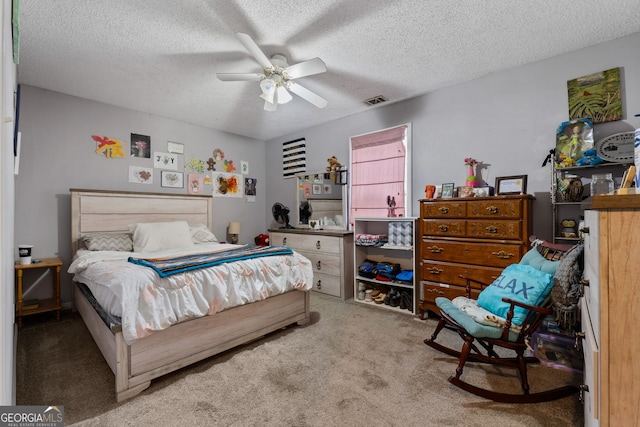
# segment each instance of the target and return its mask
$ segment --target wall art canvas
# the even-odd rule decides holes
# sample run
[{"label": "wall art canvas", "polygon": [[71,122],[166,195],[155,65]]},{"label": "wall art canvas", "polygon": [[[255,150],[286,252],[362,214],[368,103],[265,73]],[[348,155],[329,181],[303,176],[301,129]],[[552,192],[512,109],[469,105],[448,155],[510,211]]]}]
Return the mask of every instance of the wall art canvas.
[{"label": "wall art canvas", "polygon": [[240,164],[241,164],[240,168],[240,172],[243,174],[248,174],[249,172],[249,165],[248,161],[241,161]]},{"label": "wall art canvas", "polygon": [[131,157],[147,158],[151,158],[151,143],[150,136],[131,133],[131,148],[130,153]]},{"label": "wall art canvas", "polygon": [[153,168],[148,168],[137,166],[129,166],[129,183],[148,184],[153,184]]},{"label": "wall art canvas", "polygon": [[569,120],[574,120],[582,118],[589,118],[593,124],[597,124],[622,119],[622,101],[620,79],[620,68],[613,68],[601,72],[592,74],[574,79],[567,82],[569,115]]},{"label": "wall art canvas", "polygon": [[154,152],[153,158],[154,162],[154,168],[164,169],[171,170],[178,170],[178,155],[174,153]]},{"label": "wall art canvas", "polygon": [[213,184],[212,195],[216,197],[243,197],[244,193],[244,178],[239,174],[220,172],[212,172],[212,178]]}]

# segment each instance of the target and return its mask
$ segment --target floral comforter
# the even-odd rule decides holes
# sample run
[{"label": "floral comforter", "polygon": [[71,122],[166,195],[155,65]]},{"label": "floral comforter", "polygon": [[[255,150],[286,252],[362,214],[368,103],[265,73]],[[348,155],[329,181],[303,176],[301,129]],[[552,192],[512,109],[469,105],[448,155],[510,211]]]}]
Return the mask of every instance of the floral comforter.
[{"label": "floral comforter", "polygon": [[227,250],[238,245],[212,243],[197,245],[195,249],[180,249],[149,253],[79,250],[68,270],[73,275],[75,281],[86,284],[103,307],[110,313],[121,318],[124,339],[129,344],[158,330],[166,329],[173,324],[197,317],[214,314],[228,308],[257,301],[292,290],[311,290],[313,280],[313,270],[309,260],[295,252],[291,255],[277,255],[234,262],[160,278],[153,269],[128,262],[128,257],[172,257],[218,250]]}]

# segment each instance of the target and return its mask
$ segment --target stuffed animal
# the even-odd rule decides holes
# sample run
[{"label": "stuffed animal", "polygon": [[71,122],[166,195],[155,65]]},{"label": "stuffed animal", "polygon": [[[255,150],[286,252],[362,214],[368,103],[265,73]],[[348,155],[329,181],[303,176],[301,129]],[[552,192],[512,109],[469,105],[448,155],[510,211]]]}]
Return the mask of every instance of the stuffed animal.
[{"label": "stuffed animal", "polygon": [[575,166],[596,165],[604,162],[603,159],[597,156],[597,149],[590,149],[585,151],[584,152],[582,158],[581,158],[575,162]]},{"label": "stuffed animal", "polygon": [[333,156],[327,159],[327,160],[329,164],[326,169],[327,172],[337,171],[342,166],[340,162],[339,163],[336,157],[337,156]]}]

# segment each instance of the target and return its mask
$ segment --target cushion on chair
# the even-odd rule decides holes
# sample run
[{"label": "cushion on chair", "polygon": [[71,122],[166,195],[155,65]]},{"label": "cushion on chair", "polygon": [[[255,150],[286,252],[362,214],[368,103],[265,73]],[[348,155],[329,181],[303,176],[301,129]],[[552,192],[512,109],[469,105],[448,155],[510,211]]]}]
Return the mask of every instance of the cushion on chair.
[{"label": "cushion on chair", "polygon": [[[468,298],[463,296],[460,296],[455,298],[451,301],[453,305],[466,314],[474,319],[475,321],[484,325],[502,328],[506,325],[506,319],[498,316],[479,306],[477,300]],[[512,323],[511,328],[514,332],[518,333],[522,328]]]},{"label": "cushion on chair", "polygon": [[553,261],[546,259],[539,251],[535,246],[525,254],[520,261],[520,264],[526,265],[530,265],[535,268],[542,271],[554,276],[560,263],[560,260]]},{"label": "cushion on chair", "polygon": [[[504,269],[501,275],[489,286],[482,291],[478,297],[478,304],[487,310],[501,317],[506,318],[510,305],[501,299],[504,297],[538,307],[547,297],[553,286],[553,276],[529,265],[513,264]],[[528,313],[524,308],[516,306],[514,310],[513,324],[522,325]]]},{"label": "cushion on chair", "polygon": [[[501,337],[502,333],[502,328],[480,324],[471,317],[456,307],[449,299],[442,297],[438,297],[435,301],[440,310],[448,315],[471,335],[477,338],[492,338],[497,339]],[[515,341],[517,337],[517,334],[510,330],[509,335],[509,341]]]}]

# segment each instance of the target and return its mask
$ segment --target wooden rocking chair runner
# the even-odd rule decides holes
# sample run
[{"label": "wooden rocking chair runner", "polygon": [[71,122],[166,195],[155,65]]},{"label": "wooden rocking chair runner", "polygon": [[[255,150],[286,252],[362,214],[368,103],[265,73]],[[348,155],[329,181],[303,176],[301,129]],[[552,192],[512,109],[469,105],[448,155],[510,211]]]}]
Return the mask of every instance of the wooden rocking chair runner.
[{"label": "wooden rocking chair runner", "polygon": [[[547,295],[540,304],[534,305],[504,297],[500,298],[506,307],[506,316],[494,325],[484,320],[488,317],[493,321],[495,317],[490,313],[479,320],[477,314],[467,310],[467,306],[461,307],[459,302],[455,304],[446,298],[437,298],[436,303],[440,310],[440,319],[431,337],[424,340],[425,344],[446,354],[459,358],[459,363],[454,376],[449,377],[448,381],[460,388],[474,394],[497,402],[514,403],[534,403],[555,400],[578,392],[578,387],[570,385],[531,394],[527,374],[527,364],[539,363],[538,358],[524,356],[528,348],[527,340],[547,316],[553,312],[551,298]],[[522,394],[511,394],[488,390],[468,383],[460,379],[467,361],[493,364],[515,368],[519,372]],[[535,251],[547,260],[561,258],[572,250],[576,251],[571,259],[582,254],[582,246],[558,245],[541,241]],[[436,342],[438,336],[444,327],[454,330],[464,341],[461,351],[457,351]],[[472,283],[479,284],[482,290],[489,285],[467,277],[466,296],[471,306],[476,303],[470,299]],[[494,350],[495,346],[515,352],[515,357],[502,357]],[[543,267],[539,259],[535,261],[536,268],[558,268],[559,262],[569,261],[569,256],[553,265],[547,264]],[[519,315],[519,325],[515,326],[514,321]],[[537,257],[531,250],[523,260],[530,254]],[[463,306],[466,301],[461,299]]]}]

